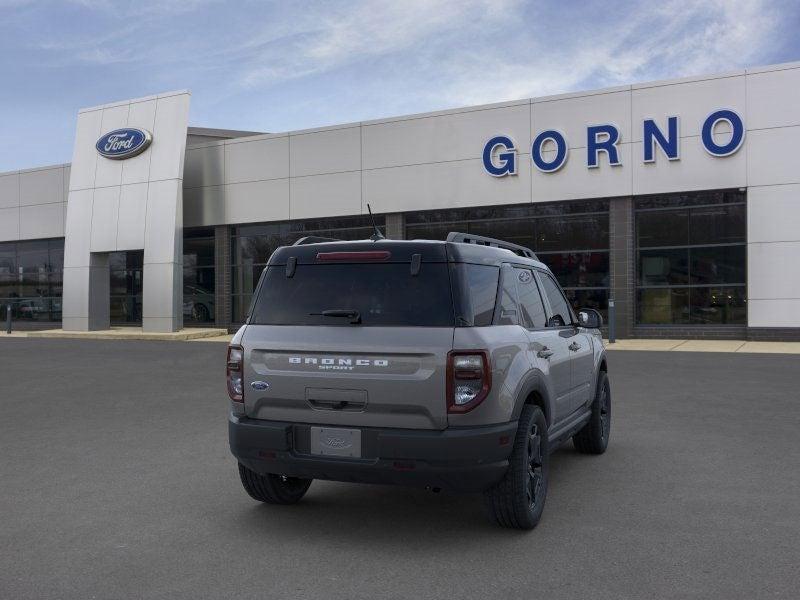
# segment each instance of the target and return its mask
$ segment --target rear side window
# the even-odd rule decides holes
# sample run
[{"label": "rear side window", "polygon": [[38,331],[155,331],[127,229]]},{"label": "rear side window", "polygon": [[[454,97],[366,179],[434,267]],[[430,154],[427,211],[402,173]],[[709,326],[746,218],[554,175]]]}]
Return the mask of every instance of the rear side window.
[{"label": "rear side window", "polygon": [[516,269],[507,265],[501,269],[501,281],[499,295],[500,308],[497,320],[497,325],[516,325],[521,321],[518,321],[516,277]]},{"label": "rear side window", "polygon": [[499,267],[495,266],[459,263],[453,265],[453,274],[458,324],[464,326],[487,326],[492,324],[498,285],[499,273]]},{"label": "rear side window", "polygon": [[540,275],[544,290],[550,304],[552,313],[551,317],[560,321],[559,325],[567,325],[572,323],[572,314],[568,304],[563,294],[554,279],[549,274],[541,272]]},{"label": "rear side window", "polygon": [[530,269],[515,268],[518,294],[520,308],[522,315],[521,323],[528,328],[543,328],[546,324],[546,318],[545,309],[535,277]]},{"label": "rear side window", "polygon": [[287,277],[285,266],[277,265],[268,267],[259,293],[254,303],[250,323],[258,325],[350,325],[348,318],[321,316],[322,311],[338,310],[357,311],[361,317],[361,326],[451,326],[455,323],[447,263],[423,263],[418,274],[412,277],[408,263],[368,263],[363,264],[339,264],[297,265],[293,277]]}]

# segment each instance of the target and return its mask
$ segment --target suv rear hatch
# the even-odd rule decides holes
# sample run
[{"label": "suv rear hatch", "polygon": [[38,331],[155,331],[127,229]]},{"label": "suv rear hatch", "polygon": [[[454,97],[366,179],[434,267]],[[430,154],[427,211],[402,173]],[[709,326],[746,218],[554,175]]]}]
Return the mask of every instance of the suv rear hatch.
[{"label": "suv rear hatch", "polygon": [[445,375],[448,352],[452,349],[454,317],[449,270],[443,243],[356,242],[286,247],[275,252],[261,278],[242,342],[245,351],[244,370],[244,399],[246,414],[252,418],[301,423],[429,429],[442,429],[447,426]]}]

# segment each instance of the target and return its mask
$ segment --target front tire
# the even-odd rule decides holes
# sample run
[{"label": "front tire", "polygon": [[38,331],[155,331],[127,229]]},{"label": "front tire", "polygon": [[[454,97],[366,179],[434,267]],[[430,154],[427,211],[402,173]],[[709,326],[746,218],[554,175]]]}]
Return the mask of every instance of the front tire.
[{"label": "front tire", "polygon": [[261,475],[251,470],[239,463],[238,467],[241,481],[246,492],[255,500],[266,503],[284,505],[294,504],[301,500],[312,483],[312,479],[304,479],[272,474]]},{"label": "front tire", "polygon": [[484,492],[484,502],[490,521],[503,527],[529,530],[537,525],[543,512],[548,486],[549,456],[547,424],[544,415],[539,407],[526,404],[521,414],[508,469],[503,479],[493,487]]},{"label": "front tire", "polygon": [[609,442],[611,418],[611,397],[610,384],[606,372],[600,371],[595,398],[591,407],[591,415],[587,424],[577,433],[572,437],[574,446],[580,453],[597,455],[602,454],[606,451]]}]

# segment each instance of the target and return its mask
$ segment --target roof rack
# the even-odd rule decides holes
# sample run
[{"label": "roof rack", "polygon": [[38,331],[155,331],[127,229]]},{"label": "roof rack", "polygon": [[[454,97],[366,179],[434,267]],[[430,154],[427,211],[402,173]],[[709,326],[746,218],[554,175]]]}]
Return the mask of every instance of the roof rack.
[{"label": "roof rack", "polygon": [[450,232],[445,240],[448,242],[463,243],[495,247],[509,250],[514,253],[520,256],[537,260],[538,259],[533,251],[526,247],[501,240],[484,236],[468,234],[459,232]]},{"label": "roof rack", "polygon": [[335,238],[331,238],[315,236],[307,236],[299,239],[292,244],[294,246],[304,245],[309,244],[329,242],[337,242],[341,240]]}]

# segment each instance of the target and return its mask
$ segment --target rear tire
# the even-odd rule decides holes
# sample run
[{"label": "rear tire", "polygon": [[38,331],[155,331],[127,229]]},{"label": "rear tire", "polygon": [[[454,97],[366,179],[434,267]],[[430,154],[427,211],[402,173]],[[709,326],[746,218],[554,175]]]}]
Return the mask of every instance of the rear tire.
[{"label": "rear tire", "polygon": [[538,524],[544,508],[548,484],[549,456],[547,424],[544,415],[539,407],[525,404],[521,414],[508,469],[503,479],[493,487],[484,492],[484,502],[490,521],[503,527],[528,530],[533,528]]},{"label": "rear tire", "polygon": [[611,398],[610,385],[606,372],[600,371],[595,398],[591,406],[591,415],[587,424],[577,433],[572,437],[574,446],[580,453],[597,455],[602,454],[606,451],[609,442],[611,418]]},{"label": "rear tire", "polygon": [[285,505],[294,504],[301,500],[312,483],[312,479],[304,479],[272,474],[261,475],[251,470],[239,463],[238,467],[241,481],[246,492],[254,499],[264,503]]}]

